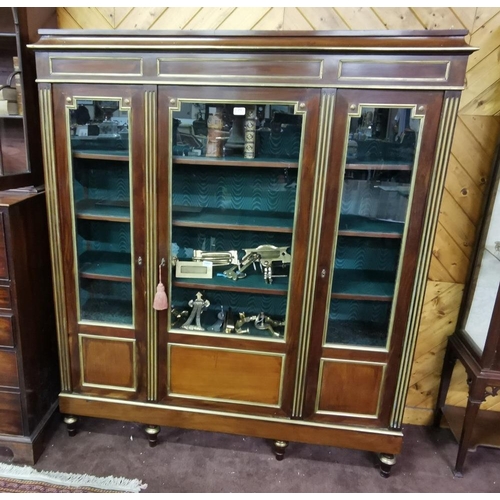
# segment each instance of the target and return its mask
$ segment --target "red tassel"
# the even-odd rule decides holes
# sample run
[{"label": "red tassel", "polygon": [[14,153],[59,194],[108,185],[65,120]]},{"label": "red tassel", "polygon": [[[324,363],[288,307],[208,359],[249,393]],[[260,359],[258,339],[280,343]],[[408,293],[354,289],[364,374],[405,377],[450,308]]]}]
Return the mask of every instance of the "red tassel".
[{"label": "red tassel", "polygon": [[157,286],[157,291],[154,299],[153,306],[154,310],[164,310],[168,308],[168,300],[163,283],[161,281],[161,264],[159,267],[159,283]]}]

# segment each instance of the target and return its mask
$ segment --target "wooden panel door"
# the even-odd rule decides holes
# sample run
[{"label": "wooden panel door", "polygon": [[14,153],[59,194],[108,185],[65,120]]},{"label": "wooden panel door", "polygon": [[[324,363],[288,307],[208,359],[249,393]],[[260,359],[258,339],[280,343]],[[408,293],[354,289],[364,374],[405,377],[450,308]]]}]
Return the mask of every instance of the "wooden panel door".
[{"label": "wooden panel door", "polygon": [[172,404],[267,415],[289,416],[293,394],[298,334],[301,327],[301,314],[308,249],[308,237],[320,91],[314,89],[266,88],[160,87],[158,117],[159,129],[158,236],[159,256],[167,265],[161,268],[171,306],[169,313],[160,312],[159,398]]},{"label": "wooden panel door", "polygon": [[53,94],[60,218],[63,226],[59,229],[64,260],[64,273],[72,385],[72,391],[130,399],[143,398],[145,393],[146,341],[144,286],[145,239],[144,232],[144,91],[139,86],[77,85],[55,85]]},{"label": "wooden panel door", "polygon": [[336,98],[329,159],[326,165],[324,201],[319,233],[319,251],[315,290],[303,416],[315,420],[374,426],[388,427],[411,302],[414,281],[419,261],[419,251],[442,100],[441,92],[338,90]]}]

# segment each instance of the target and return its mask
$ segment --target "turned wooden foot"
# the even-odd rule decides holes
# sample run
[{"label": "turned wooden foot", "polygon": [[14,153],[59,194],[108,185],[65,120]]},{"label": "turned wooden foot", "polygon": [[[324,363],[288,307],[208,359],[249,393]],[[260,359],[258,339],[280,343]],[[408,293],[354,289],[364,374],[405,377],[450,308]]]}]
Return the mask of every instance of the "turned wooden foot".
[{"label": "turned wooden foot", "polygon": [[381,453],[380,455],[379,453],[380,467],[380,473],[382,477],[387,478],[389,477],[391,472],[392,466],[396,463],[396,459],[394,455]]},{"label": "turned wooden foot", "polygon": [[78,418],[74,416],[68,415],[64,417],[64,421],[67,427],[67,431],[69,436],[72,437],[76,435],[77,431],[77,430],[76,426]]},{"label": "turned wooden foot", "polygon": [[147,425],[145,429],[146,434],[147,433],[150,448],[151,447],[155,447],[157,444],[158,439],[158,435],[160,431],[160,427],[159,426],[151,425]]},{"label": "turned wooden foot", "polygon": [[285,451],[285,450],[289,443],[286,441],[282,441],[278,440],[274,442],[274,451],[276,458],[276,459],[280,461],[284,459]]}]

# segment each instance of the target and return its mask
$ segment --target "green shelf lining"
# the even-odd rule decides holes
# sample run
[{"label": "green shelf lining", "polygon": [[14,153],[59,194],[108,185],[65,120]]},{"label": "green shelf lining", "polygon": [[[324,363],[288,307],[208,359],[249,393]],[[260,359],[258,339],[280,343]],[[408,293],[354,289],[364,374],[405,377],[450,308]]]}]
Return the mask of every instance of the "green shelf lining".
[{"label": "green shelf lining", "polygon": [[330,318],[326,341],[326,345],[349,345],[359,347],[373,347],[382,348],[386,347],[388,333],[387,329],[387,325],[377,324],[377,323],[352,320],[337,320]]},{"label": "green shelf lining", "polygon": [[131,300],[107,299],[88,299],[81,307],[81,320],[84,321],[99,322],[111,324],[128,325],[133,325],[132,310],[132,305]]}]

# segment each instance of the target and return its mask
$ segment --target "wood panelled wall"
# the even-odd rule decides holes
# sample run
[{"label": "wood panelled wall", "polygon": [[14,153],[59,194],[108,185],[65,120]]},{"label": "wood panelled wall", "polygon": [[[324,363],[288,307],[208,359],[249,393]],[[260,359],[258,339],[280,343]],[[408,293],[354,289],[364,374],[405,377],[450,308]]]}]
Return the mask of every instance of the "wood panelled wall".
[{"label": "wood panelled wall", "polygon": [[[405,7],[387,8],[281,8],[194,8],[188,7],[124,8],[81,8],[66,7],[57,9],[59,27],[66,29],[168,29],[247,30],[301,30],[468,29],[470,44],[480,49],[471,56],[468,64],[466,89],[463,93],[447,176],[431,263],[405,415],[405,423],[429,424],[436,399],[447,336],[454,330],[481,211],[484,190],[488,182],[495,146],[500,134],[500,8],[474,7],[456,8]],[[467,391],[464,368],[457,365],[448,398],[448,403],[465,406]],[[483,407],[500,411],[500,396],[486,400]]]}]

